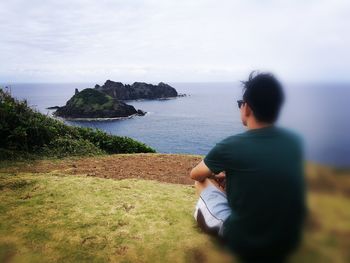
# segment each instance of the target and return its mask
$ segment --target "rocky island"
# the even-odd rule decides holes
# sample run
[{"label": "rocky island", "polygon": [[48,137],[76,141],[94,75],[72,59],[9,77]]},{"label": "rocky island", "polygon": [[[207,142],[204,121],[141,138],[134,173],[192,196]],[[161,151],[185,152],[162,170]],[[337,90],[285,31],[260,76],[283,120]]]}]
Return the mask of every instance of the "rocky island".
[{"label": "rocky island", "polygon": [[100,118],[116,118],[127,117],[138,114],[140,115],[144,115],[144,112],[140,110],[137,111],[134,107],[101,92],[95,89],[87,88],[80,92],[76,90],[75,95],[71,99],[67,101],[66,105],[57,109],[54,115],[69,119]]},{"label": "rocky island", "polygon": [[96,84],[94,88],[88,88],[79,92],[78,89],[75,89],[75,95],[67,101],[66,105],[61,107],[55,106],[50,109],[58,109],[54,112],[54,116],[62,117],[68,119],[87,119],[123,118],[137,115],[145,115],[145,112],[141,110],[137,110],[131,105],[126,104],[123,100],[154,99],[165,99],[180,96],[174,88],[169,85],[161,82],[157,85],[149,84],[141,82],[136,82],[131,85],[121,83],[108,80],[101,86]]},{"label": "rocky island", "polygon": [[131,85],[120,83],[122,82],[115,82],[108,79],[102,86],[98,85],[95,85],[95,89],[105,93],[114,98],[121,100],[127,100],[150,99],[159,99],[177,97],[178,95],[177,91],[169,85],[161,82],[157,85],[149,84],[141,82],[136,82]]}]

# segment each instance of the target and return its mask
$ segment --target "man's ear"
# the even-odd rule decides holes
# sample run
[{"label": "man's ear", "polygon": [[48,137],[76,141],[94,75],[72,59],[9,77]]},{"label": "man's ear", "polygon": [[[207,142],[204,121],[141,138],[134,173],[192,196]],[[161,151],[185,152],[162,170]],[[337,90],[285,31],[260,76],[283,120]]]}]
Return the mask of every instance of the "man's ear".
[{"label": "man's ear", "polygon": [[249,113],[250,109],[250,107],[248,110],[248,106],[249,107],[247,103],[244,103],[242,107],[242,111],[243,117],[244,115],[246,119],[248,117],[250,112]]},{"label": "man's ear", "polygon": [[248,117],[252,114],[252,110],[251,109],[247,103],[245,103],[243,108],[243,112],[246,117]]}]

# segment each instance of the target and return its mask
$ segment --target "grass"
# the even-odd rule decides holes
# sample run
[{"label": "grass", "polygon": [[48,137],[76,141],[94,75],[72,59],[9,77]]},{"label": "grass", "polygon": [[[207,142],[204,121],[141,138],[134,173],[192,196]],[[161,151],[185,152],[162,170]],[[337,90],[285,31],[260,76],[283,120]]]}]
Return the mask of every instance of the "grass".
[{"label": "grass", "polygon": [[2,174],[0,178],[1,191],[0,220],[0,263],[10,259],[16,262],[133,262],[176,262],[193,261],[198,257],[208,257],[209,250],[215,250],[215,244],[207,237],[199,232],[192,218],[192,212],[196,199],[193,192],[193,188],[189,186],[175,185],[144,180],[109,180],[90,177],[77,177],[58,174],[22,174],[18,175]]},{"label": "grass", "polygon": [[[84,175],[74,176],[58,171],[46,172],[48,173],[6,172],[0,173],[0,262],[225,262],[233,259],[220,249],[216,241],[202,233],[196,225],[192,215],[196,199],[193,186],[163,183],[155,181],[130,179],[115,180],[92,177]],[[342,192],[330,192],[311,190],[307,196],[311,213],[306,229],[304,241],[300,249],[292,258],[292,262],[350,262],[350,197]]]}]

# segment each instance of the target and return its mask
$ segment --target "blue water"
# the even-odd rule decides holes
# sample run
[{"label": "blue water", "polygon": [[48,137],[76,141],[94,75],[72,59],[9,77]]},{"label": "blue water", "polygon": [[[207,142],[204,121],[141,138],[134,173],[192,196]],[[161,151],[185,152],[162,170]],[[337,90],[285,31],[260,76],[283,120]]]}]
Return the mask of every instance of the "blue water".
[{"label": "blue water", "polygon": [[[171,153],[206,154],[217,142],[226,137],[246,130],[241,123],[236,100],[242,97],[242,88],[239,83],[170,83],[180,93],[185,93],[190,96],[168,100],[138,101],[127,102],[137,108],[149,112],[146,116],[122,120],[91,122],[77,122],[65,121],[71,125],[75,125],[99,128],[112,134],[127,136],[143,142],[155,148],[158,152]],[[350,97],[350,84],[290,84],[285,87],[287,100],[279,121],[279,125],[291,128],[300,133],[304,137],[306,158],[312,161],[340,166],[350,166],[350,125],[348,116]],[[93,87],[95,83],[55,84],[21,84],[11,84],[11,93],[18,98],[25,98],[32,107],[46,114],[53,114],[45,107],[54,106],[62,106],[74,93],[75,87],[80,90],[84,88]]]}]

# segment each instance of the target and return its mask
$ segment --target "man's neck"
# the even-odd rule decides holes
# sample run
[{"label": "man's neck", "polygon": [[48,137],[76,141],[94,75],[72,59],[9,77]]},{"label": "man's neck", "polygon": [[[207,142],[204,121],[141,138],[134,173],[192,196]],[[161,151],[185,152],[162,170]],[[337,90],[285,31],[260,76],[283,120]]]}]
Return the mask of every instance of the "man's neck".
[{"label": "man's neck", "polygon": [[266,123],[258,122],[254,120],[250,121],[248,121],[247,125],[247,129],[250,130],[259,129],[271,126],[273,126],[273,123]]}]

